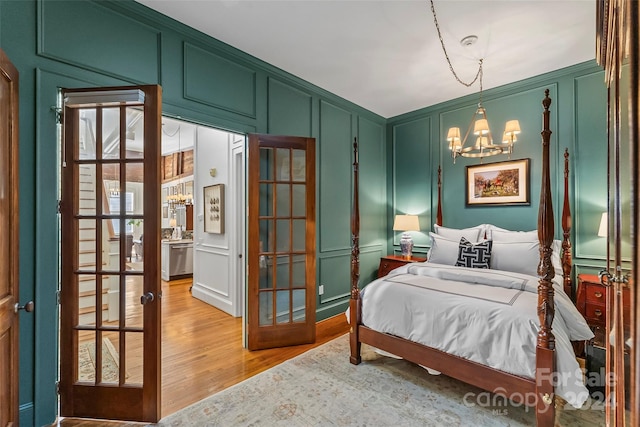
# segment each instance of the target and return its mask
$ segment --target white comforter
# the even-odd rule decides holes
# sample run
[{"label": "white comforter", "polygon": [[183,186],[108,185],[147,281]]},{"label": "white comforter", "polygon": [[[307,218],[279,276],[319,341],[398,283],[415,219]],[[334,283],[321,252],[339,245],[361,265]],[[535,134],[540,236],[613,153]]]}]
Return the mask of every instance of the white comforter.
[{"label": "white comforter", "polygon": [[[414,263],[398,268],[385,277],[372,282],[362,290],[362,323],[375,330],[395,335],[513,374],[530,378],[535,378],[536,339],[539,328],[537,312],[537,292],[538,278],[517,273],[449,266],[431,263]],[[556,386],[556,393],[575,407],[581,407],[588,395],[570,340],[583,340],[592,338],[593,334],[559,284],[554,282],[556,311],[552,329],[556,340],[556,371],[562,374]]]}]

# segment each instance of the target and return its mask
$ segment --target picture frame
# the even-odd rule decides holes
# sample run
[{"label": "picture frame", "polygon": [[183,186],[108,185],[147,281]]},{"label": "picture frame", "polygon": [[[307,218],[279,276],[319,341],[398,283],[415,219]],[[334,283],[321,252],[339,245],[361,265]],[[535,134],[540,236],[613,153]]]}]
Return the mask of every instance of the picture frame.
[{"label": "picture frame", "polygon": [[204,188],[204,232],[218,234],[224,234],[224,184],[217,184],[205,187]]},{"label": "picture frame", "polygon": [[530,205],[530,199],[529,158],[514,160],[484,164],[466,166],[466,206],[481,206]]}]

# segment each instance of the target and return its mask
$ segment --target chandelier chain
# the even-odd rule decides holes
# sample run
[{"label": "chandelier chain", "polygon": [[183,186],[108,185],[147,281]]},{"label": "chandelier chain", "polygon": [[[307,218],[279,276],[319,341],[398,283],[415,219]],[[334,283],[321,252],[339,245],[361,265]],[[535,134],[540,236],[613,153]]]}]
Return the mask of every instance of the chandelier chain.
[{"label": "chandelier chain", "polygon": [[436,14],[435,8],[433,0],[430,0],[432,15],[433,13],[434,22],[442,49],[448,64],[451,72],[457,81],[461,84],[467,87],[472,86],[479,78],[480,82],[480,94],[482,94],[482,73],[483,59],[479,59],[479,65],[478,70],[473,80],[468,83],[461,80],[455,71],[452,64],[447,52],[440,29]]}]

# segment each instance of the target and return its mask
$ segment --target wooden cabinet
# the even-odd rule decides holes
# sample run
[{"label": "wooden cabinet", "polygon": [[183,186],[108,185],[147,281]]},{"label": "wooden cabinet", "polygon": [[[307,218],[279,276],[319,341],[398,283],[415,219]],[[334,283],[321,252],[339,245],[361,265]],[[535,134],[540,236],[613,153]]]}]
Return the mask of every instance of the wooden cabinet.
[{"label": "wooden cabinet", "polygon": [[[601,284],[597,275],[578,274],[578,285],[576,301],[577,307],[579,311],[584,317],[596,336],[594,340],[595,344],[601,345],[605,334],[607,310],[607,290],[609,289]],[[630,304],[629,288],[625,288],[623,292],[625,328],[629,328]]]},{"label": "wooden cabinet", "polygon": [[408,263],[418,262],[422,262],[426,261],[426,258],[416,257],[412,257],[408,259],[402,256],[396,255],[388,255],[390,256],[381,257],[379,267],[378,274],[377,278],[382,277],[387,275],[390,271]]},{"label": "wooden cabinet", "polygon": [[194,166],[194,157],[193,150],[188,150],[165,155],[167,156],[162,156],[161,163],[162,183],[167,182],[185,176],[193,175]]}]

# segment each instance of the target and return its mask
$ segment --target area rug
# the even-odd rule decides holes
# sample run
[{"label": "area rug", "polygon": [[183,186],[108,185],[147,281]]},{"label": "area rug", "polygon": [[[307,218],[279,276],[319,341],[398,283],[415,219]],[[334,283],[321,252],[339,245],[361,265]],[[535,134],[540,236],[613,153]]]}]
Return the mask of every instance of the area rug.
[{"label": "area rug", "polygon": [[[390,426],[535,426],[535,411],[497,400],[494,405],[479,396],[488,396],[482,390],[442,375],[431,375],[424,369],[411,363],[378,355],[370,347],[363,345],[363,361],[358,367],[349,363],[348,335],[344,335],[190,406],[161,420],[158,426]],[[557,414],[557,426],[604,426],[604,412],[595,406],[585,410],[560,409]]]},{"label": "area rug", "polygon": [[[78,352],[79,368],[78,376],[81,381],[95,381],[96,364],[95,342],[80,343]],[[119,368],[119,362],[118,353],[109,339],[103,337],[102,354],[102,380],[105,382],[118,382]]]}]

